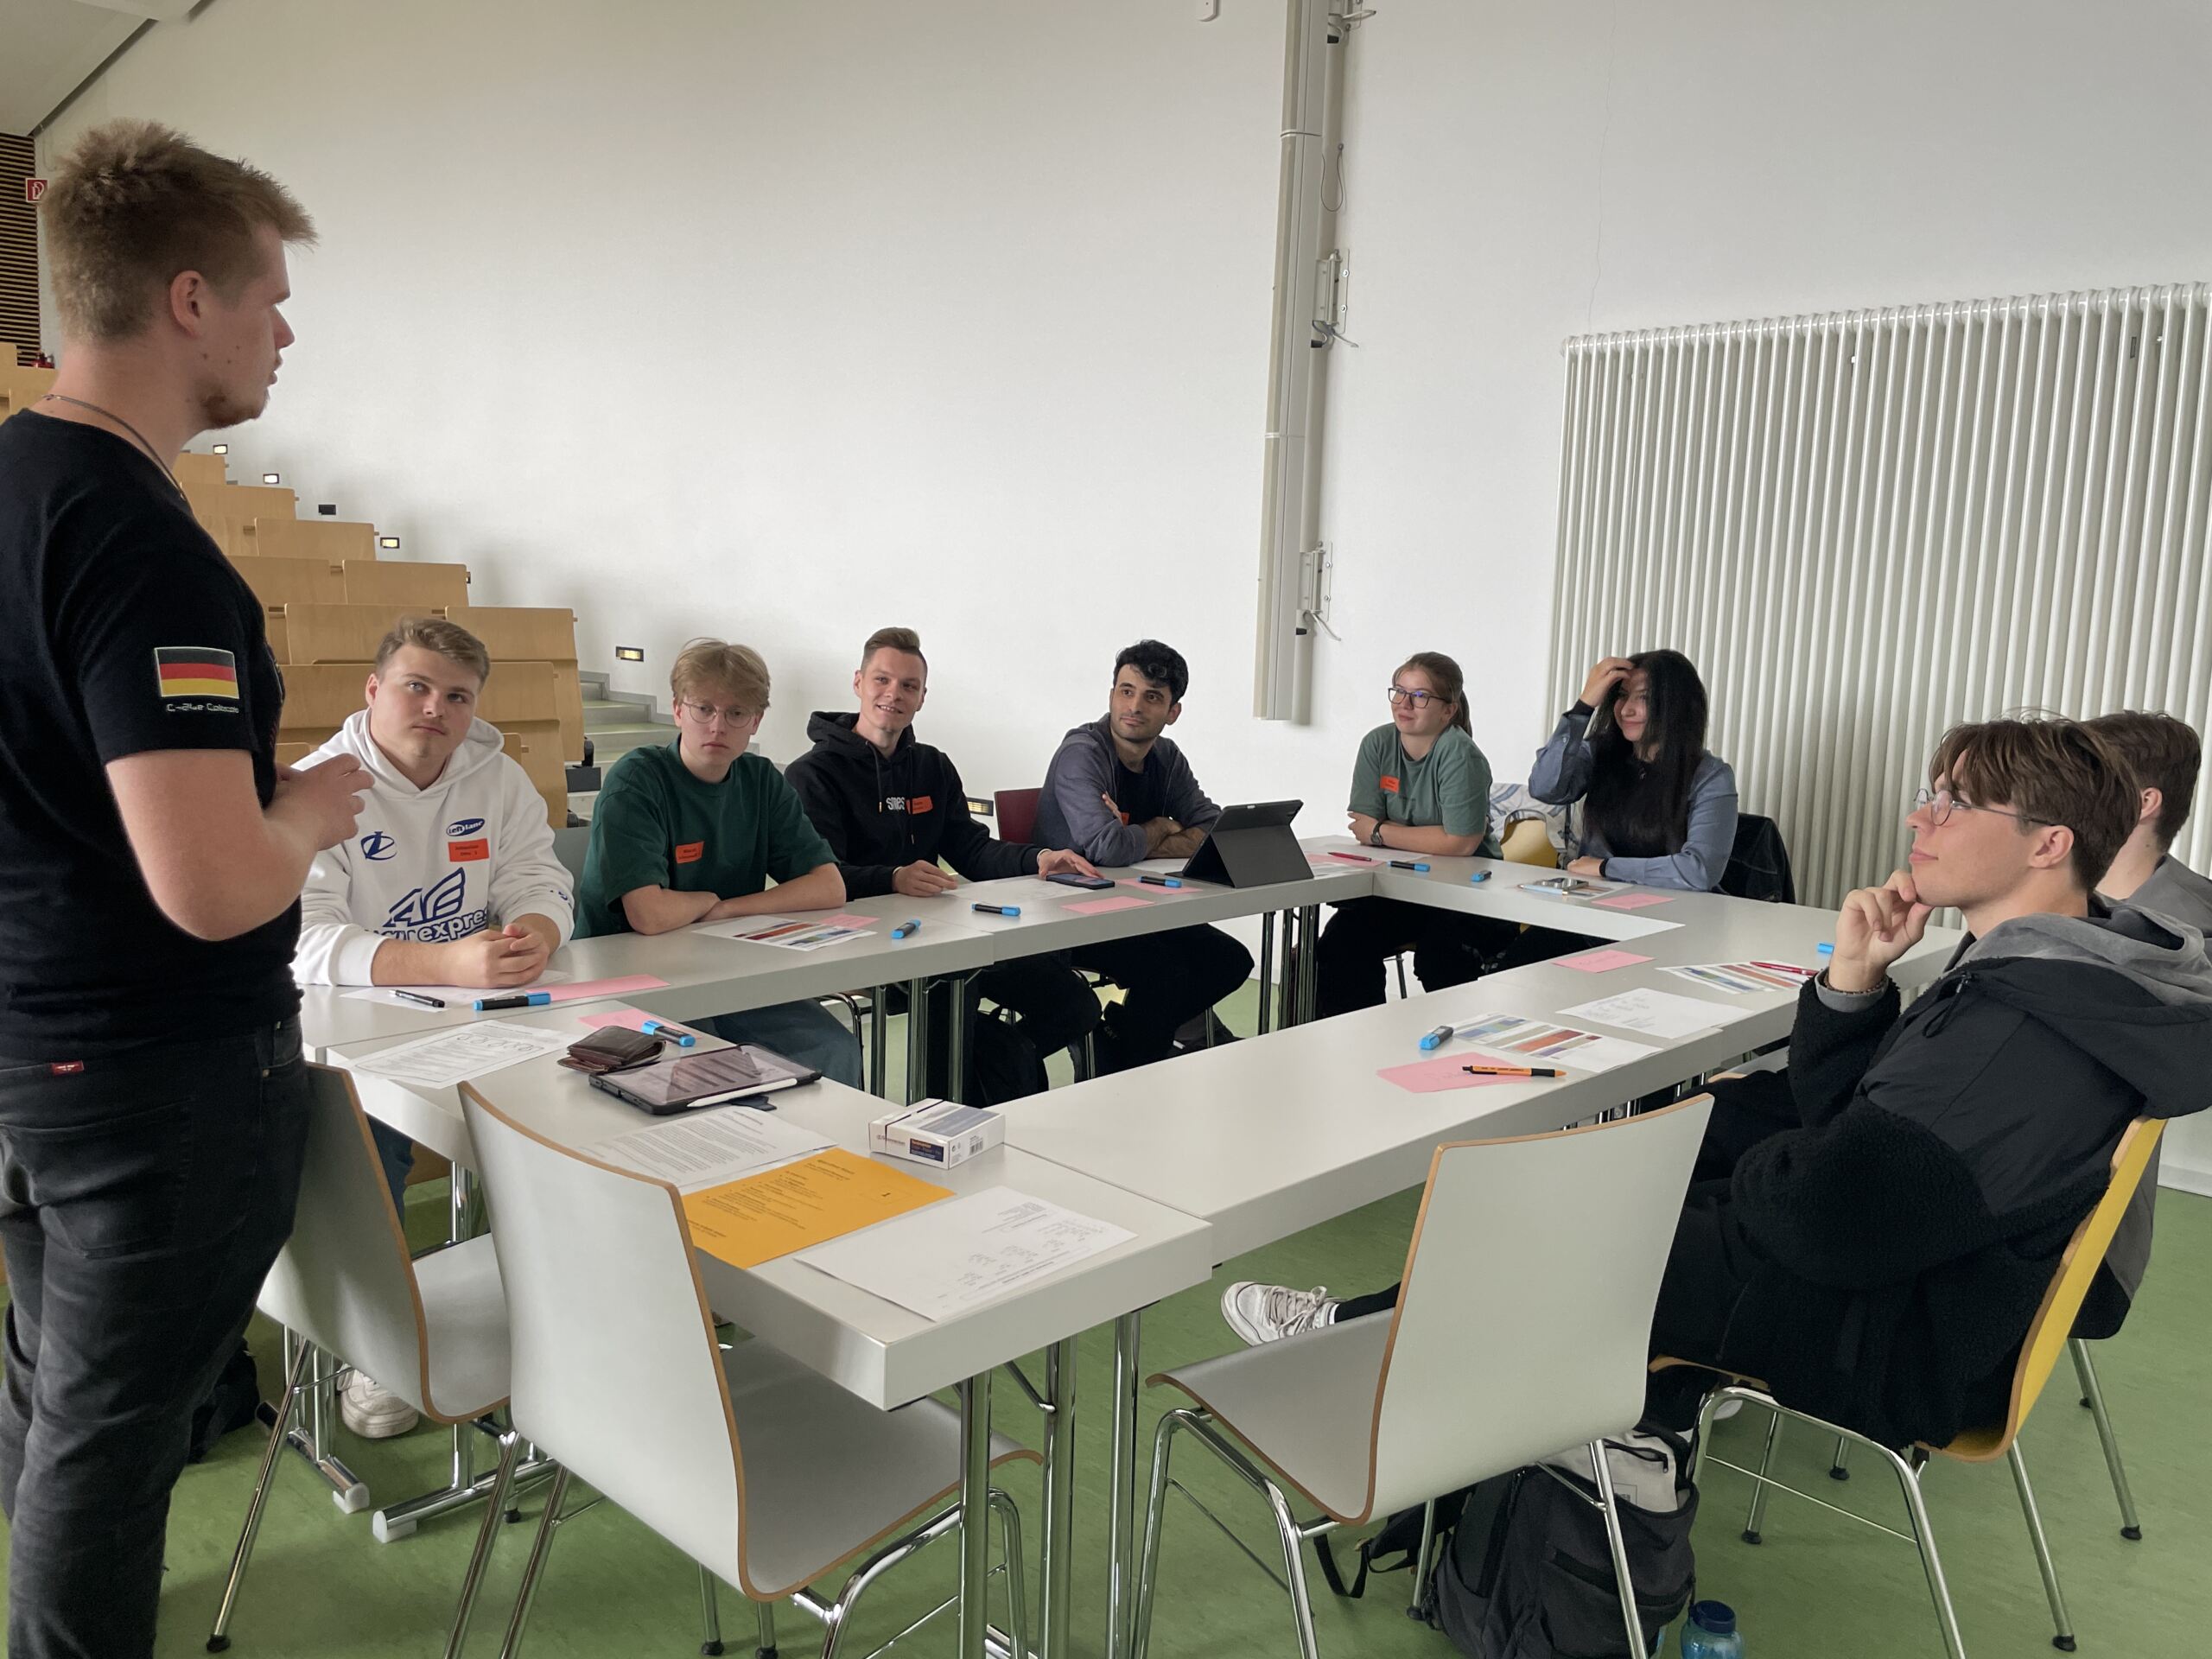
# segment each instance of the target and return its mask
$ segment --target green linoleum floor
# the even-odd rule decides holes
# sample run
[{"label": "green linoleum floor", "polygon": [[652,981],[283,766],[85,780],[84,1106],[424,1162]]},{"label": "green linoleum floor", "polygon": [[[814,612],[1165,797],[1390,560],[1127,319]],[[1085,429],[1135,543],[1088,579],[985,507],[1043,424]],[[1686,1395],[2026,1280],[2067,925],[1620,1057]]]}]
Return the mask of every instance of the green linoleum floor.
[{"label": "green linoleum floor", "polygon": [[[2127,1330],[2098,1351],[2099,1369],[2132,1474],[2146,1536],[2125,1541],[2092,1423],[2062,1370],[2022,1437],[2084,1655],[2177,1659],[2212,1652],[2212,1444],[2202,1431],[2212,1385],[2212,1200],[2168,1191],[2160,1197],[2157,1260]],[[362,1659],[439,1653],[476,1517],[453,1517],[389,1546],[373,1541],[367,1514],[341,1516],[302,1464],[287,1459],[280,1472],[232,1631],[234,1654]],[[1713,1471],[1696,1532],[1700,1593],[1735,1604],[1752,1659],[1905,1659],[1943,1652],[1912,1549],[1784,1496],[1774,1500],[1760,1548],[1738,1540],[1749,1483]],[[696,1570],[630,1518],[602,1504],[563,1529],[533,1615],[527,1650],[535,1656],[687,1656],[698,1650]],[[1938,1463],[1926,1487],[1968,1652],[1977,1658],[2050,1653],[2045,1604],[2005,1468]],[[1215,1303],[1229,1279],[1256,1277],[1360,1292],[1397,1277],[1418,1195],[1402,1194],[1225,1265],[1211,1285],[1162,1303],[1145,1320],[1147,1370],[1223,1351],[1233,1342]],[[1294,1653],[1286,1599],[1193,1510],[1171,1507],[1153,1652],[1163,1659]],[[201,1653],[261,1445],[242,1431],[180,1481],[172,1510],[160,1655]],[[1074,1632],[1078,1653],[1102,1651],[1109,1338],[1101,1331],[1082,1342]],[[1322,1652],[1370,1659],[1451,1659],[1448,1642],[1405,1618],[1406,1574],[1376,1580],[1363,1603],[1337,1602],[1312,1572]],[[948,1542],[879,1582],[852,1632],[856,1655],[893,1634],[947,1593],[954,1566]],[[341,1448],[381,1503],[442,1484],[448,1450],[443,1433],[425,1428],[397,1441]],[[1866,1457],[1848,1484],[1827,1479],[1827,1447],[1802,1433],[1783,1442],[1783,1472],[1828,1498],[1902,1526],[1895,1488]],[[539,1505],[531,1497],[524,1525],[504,1529],[467,1651],[495,1654]],[[1178,1472],[1265,1555],[1274,1538],[1256,1497],[1205,1457],[1179,1452]],[[1024,1463],[1007,1475],[1027,1527],[1033,1614],[1040,1513],[1036,1469]],[[995,1419],[1001,1429],[1035,1444],[1036,1421],[1011,1384],[1000,1383]],[[1748,1413],[1717,1430],[1722,1454],[1752,1460],[1764,1425]],[[721,1597],[730,1652],[751,1651],[752,1611],[727,1588]],[[432,1237],[442,1226],[442,1187],[425,1185],[411,1205],[410,1230]],[[814,1652],[820,1628],[789,1607],[779,1618],[785,1654]],[[901,1642],[899,1652],[950,1654],[949,1618]],[[272,1388],[277,1335],[258,1320],[251,1339]],[[1146,1446],[1160,1401],[1145,1400]]]}]

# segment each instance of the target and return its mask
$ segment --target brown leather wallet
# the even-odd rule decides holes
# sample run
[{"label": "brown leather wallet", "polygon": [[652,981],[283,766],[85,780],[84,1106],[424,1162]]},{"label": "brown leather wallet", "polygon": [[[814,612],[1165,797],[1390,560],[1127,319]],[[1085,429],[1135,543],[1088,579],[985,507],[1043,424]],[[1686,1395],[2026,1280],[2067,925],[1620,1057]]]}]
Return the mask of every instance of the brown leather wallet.
[{"label": "brown leather wallet", "polygon": [[664,1046],[662,1039],[624,1027],[607,1026],[571,1046],[558,1063],[563,1066],[594,1075],[621,1071],[651,1063],[660,1057]]}]

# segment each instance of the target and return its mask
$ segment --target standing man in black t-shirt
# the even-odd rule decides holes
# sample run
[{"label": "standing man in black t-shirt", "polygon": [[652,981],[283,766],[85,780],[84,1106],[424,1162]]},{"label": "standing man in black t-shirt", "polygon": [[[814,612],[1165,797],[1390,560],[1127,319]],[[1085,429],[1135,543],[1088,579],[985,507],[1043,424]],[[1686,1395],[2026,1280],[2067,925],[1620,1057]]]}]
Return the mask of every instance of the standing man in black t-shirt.
[{"label": "standing man in black t-shirt", "polygon": [[308,1087],[291,970],[302,883],[315,854],[351,836],[368,774],[352,756],[289,774],[273,763],[282,690],[256,599],[194,520],[168,462],[196,433],[258,416],[291,335],[277,308],[289,294],[283,246],[311,238],[310,220],[276,181],[149,123],[118,122],[91,132],[57,171],[40,211],[66,345],[54,394],[0,426],[0,1230],[10,1290],[0,1405],[0,1501],[10,1520],[8,1650],[13,1659],[151,1654],[169,1491],[187,1455],[190,1417],[242,1332],[263,1278],[289,1232],[303,1156]]}]

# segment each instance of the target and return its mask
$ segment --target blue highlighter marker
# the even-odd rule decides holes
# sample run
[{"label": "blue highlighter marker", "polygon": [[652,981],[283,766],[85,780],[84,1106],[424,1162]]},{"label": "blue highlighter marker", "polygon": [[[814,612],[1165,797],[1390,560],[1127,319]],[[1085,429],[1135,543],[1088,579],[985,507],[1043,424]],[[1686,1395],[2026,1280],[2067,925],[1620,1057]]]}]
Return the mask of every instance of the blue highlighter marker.
[{"label": "blue highlighter marker", "polygon": [[640,1030],[646,1035],[658,1036],[681,1047],[687,1048],[696,1046],[697,1039],[694,1033],[679,1029],[668,1022],[655,1019],[650,1019],[641,1022]]},{"label": "blue highlighter marker", "polygon": [[922,925],[918,919],[910,919],[893,927],[890,936],[894,939],[903,939],[918,931]]},{"label": "blue highlighter marker", "polygon": [[1471,884],[1479,885],[1491,880],[1491,872],[1484,870],[1471,873],[1469,879]]},{"label": "blue highlighter marker", "polygon": [[1422,1036],[1418,1044],[1422,1052],[1433,1051],[1452,1038],[1455,1028],[1449,1024],[1438,1027]]}]

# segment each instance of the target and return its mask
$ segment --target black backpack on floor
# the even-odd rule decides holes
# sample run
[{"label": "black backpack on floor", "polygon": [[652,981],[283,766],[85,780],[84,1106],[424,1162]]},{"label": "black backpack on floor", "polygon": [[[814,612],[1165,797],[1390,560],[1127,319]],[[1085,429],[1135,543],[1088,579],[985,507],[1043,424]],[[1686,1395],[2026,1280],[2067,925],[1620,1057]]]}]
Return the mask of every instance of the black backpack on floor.
[{"label": "black backpack on floor", "polygon": [[[1698,1497],[1688,1479],[1689,1445],[1681,1436],[1649,1426],[1608,1445],[1644,1652],[1632,1656],[1627,1648],[1614,1571],[1593,1483],[1559,1465],[1526,1468],[1471,1488],[1447,1550],[1437,1562],[1428,1590],[1427,1617],[1470,1659],[1645,1659],[1694,1597],[1694,1561],[1691,1542]],[[1673,1510],[1640,1507],[1622,1493],[1624,1463],[1673,1491]]]},{"label": "black backpack on floor", "polygon": [[[1609,1548],[1593,1484],[1568,1465],[1518,1469],[1438,1499],[1436,1529],[1444,1544],[1413,1613],[1446,1633],[1468,1659],[1644,1659],[1628,1652]],[[1617,1491],[1627,1485],[1624,1470],[1639,1471],[1639,1485],[1671,1491],[1675,1509],[1643,1508],[1620,1495],[1619,1510],[1647,1656],[1694,1596],[1694,1561],[1690,1541],[1698,1499],[1688,1479],[1690,1446],[1683,1437],[1648,1424],[1611,1443]],[[1400,1510],[1359,1548],[1354,1581],[1346,1586],[1324,1538],[1315,1540],[1324,1577],[1338,1596],[1359,1597],[1370,1575],[1408,1568],[1420,1546],[1421,1510]]]}]

